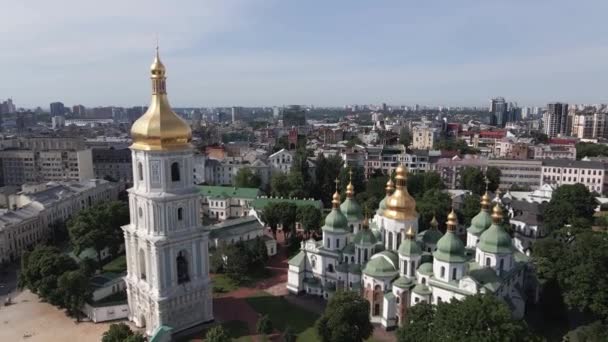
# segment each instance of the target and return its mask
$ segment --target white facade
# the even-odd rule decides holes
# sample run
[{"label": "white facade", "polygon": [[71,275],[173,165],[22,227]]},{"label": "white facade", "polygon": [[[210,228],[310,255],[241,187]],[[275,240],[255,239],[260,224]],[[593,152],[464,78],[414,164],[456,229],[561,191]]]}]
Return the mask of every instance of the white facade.
[{"label": "white facade", "polygon": [[292,153],[285,149],[283,149],[271,155],[270,155],[268,159],[271,167],[272,172],[277,172],[277,171],[285,173],[290,172],[293,161],[293,157]]},{"label": "white facade", "polygon": [[600,162],[586,161],[558,160],[545,160],[542,166],[542,174],[540,182],[541,186],[546,184],[560,186],[566,184],[575,184],[579,183],[584,185],[592,192],[603,193],[605,188],[604,186],[605,182],[606,172],[604,164]]}]

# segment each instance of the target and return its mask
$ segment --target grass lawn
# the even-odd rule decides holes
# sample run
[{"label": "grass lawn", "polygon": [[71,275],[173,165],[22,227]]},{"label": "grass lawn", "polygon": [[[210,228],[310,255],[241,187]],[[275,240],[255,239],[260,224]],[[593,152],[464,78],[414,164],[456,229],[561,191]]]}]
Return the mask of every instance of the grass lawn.
[{"label": "grass lawn", "polygon": [[212,278],[213,284],[213,293],[218,294],[230,292],[238,289],[240,285],[225,274],[217,274]]},{"label": "grass lawn", "polygon": [[260,292],[257,296],[246,299],[249,305],[258,313],[268,315],[273,324],[274,328],[280,332],[284,331],[288,325],[298,334],[298,341],[306,342],[311,341],[318,341],[314,328],[314,324],[318,316],[317,314],[290,303],[280,297],[272,296],[265,292]]},{"label": "grass lawn", "polygon": [[126,257],[125,255],[121,255],[114,259],[109,262],[103,266],[103,271],[106,272],[111,272],[120,273],[125,272],[127,268],[126,261]]}]

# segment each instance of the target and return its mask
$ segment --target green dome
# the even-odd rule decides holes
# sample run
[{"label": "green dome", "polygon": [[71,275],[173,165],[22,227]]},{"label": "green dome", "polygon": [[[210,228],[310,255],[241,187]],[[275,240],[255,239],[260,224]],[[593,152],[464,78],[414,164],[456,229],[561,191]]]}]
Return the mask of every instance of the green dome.
[{"label": "green dome", "polygon": [[465,248],[463,242],[457,237],[453,231],[448,230],[444,236],[438,241],[436,250],[433,254],[433,257],[438,260],[446,262],[464,262],[465,260],[464,252]]},{"label": "green dome", "polygon": [[376,277],[395,277],[398,273],[397,269],[398,265],[398,258],[393,251],[384,251],[373,255],[371,260],[367,262],[363,270],[363,273],[369,276]]},{"label": "green dome", "polygon": [[330,231],[341,232],[346,231],[348,227],[348,223],[346,217],[341,213],[339,209],[335,208],[326,216],[324,225],[322,228],[323,231]]},{"label": "green dome", "polygon": [[481,234],[479,243],[478,244],[478,248],[484,252],[489,253],[504,254],[511,253],[513,249],[512,240],[510,236],[504,229],[500,224],[493,223],[488,229]]},{"label": "green dome", "polygon": [[426,246],[427,245],[436,245],[443,235],[438,229],[434,228],[430,228],[425,231],[424,231],[422,239]]},{"label": "green dome", "polygon": [[417,270],[420,273],[424,275],[429,275],[433,274],[433,265],[431,262],[427,262],[420,265]]},{"label": "green dome", "polygon": [[407,256],[416,255],[420,255],[422,252],[421,248],[415,240],[411,240],[406,238],[406,239],[402,241],[401,245],[399,246],[398,251],[399,255]]},{"label": "green dome", "polygon": [[349,221],[353,221],[362,220],[363,218],[362,210],[360,206],[354,198],[347,197],[344,202],[340,206],[340,211],[346,216]]},{"label": "green dome", "polygon": [[392,283],[392,286],[404,289],[412,287],[414,285],[413,281],[409,278],[404,276],[402,276],[400,277]]},{"label": "green dome", "polygon": [[473,217],[471,221],[471,226],[466,230],[472,234],[478,236],[483,232],[490,227],[492,223],[492,219],[490,213],[486,210],[481,210],[477,215]]},{"label": "green dome", "polygon": [[431,294],[432,293],[428,286],[424,284],[417,284],[413,289],[412,291],[417,294],[419,295],[426,296]]},{"label": "green dome", "polygon": [[377,241],[377,240],[372,231],[368,229],[365,228],[358,231],[353,240],[353,243],[360,246],[363,245],[375,245]]}]

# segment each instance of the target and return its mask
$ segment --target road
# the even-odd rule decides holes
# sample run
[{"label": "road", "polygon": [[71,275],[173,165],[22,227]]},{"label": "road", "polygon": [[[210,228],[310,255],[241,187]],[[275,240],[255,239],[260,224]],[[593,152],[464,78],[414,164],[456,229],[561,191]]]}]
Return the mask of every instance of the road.
[{"label": "road", "polygon": [[0,305],[4,305],[6,299],[9,295],[12,299],[21,292],[17,287],[18,272],[19,266],[18,264],[10,264],[3,268],[0,272]]}]

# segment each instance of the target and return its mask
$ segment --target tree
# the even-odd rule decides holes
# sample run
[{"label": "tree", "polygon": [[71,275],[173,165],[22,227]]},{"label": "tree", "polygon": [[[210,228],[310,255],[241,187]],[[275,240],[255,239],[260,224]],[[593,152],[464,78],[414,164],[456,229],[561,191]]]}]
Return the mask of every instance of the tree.
[{"label": "tree", "polygon": [[225,259],[225,264],[224,268],[227,275],[232,279],[239,283],[243,281],[249,269],[249,256],[248,249],[242,241],[240,241],[235,244],[226,246],[223,251],[223,255]]},{"label": "tree", "polygon": [[283,334],[283,338],[284,342],[295,342],[297,338],[297,336],[296,334],[290,326],[287,326],[284,331]]},{"label": "tree", "polygon": [[309,236],[311,232],[318,232],[322,224],[322,214],[320,210],[314,206],[310,205],[305,205],[297,208],[297,221],[300,222],[304,229],[306,236]]},{"label": "tree", "polygon": [[250,254],[250,264],[252,268],[259,269],[264,269],[269,257],[268,256],[268,252],[265,241],[261,237],[257,236],[251,246]]},{"label": "tree", "polygon": [[315,173],[315,185],[312,192],[314,198],[320,199],[326,207],[331,206],[332,195],[335,191],[335,180],[339,175],[344,163],[342,159],[338,156],[332,156],[325,158],[322,153],[317,158]]},{"label": "tree", "polygon": [[326,342],[353,341],[353,342],[362,341],[370,337],[374,328],[370,321],[370,309],[369,302],[363,298],[357,293],[350,291],[339,291],[329,301],[323,315],[316,321],[316,329],[321,341]]},{"label": "tree", "polygon": [[271,185],[271,194],[276,197],[289,197],[290,187],[289,181],[287,175],[281,172],[276,172],[271,178],[270,187]]},{"label": "tree", "polygon": [[572,224],[575,219],[583,219],[588,221],[590,226],[597,203],[595,196],[582,184],[574,184],[572,185],[563,185],[556,189],[553,193],[551,200],[545,209],[543,214],[545,226],[548,231],[554,231],[560,229],[565,225]]},{"label": "tree", "polygon": [[220,325],[213,327],[206,333],[205,337],[205,341],[210,342],[229,342],[233,340],[231,338],[224,328]]},{"label": "tree", "polygon": [[481,208],[480,197],[476,195],[468,195],[468,194],[464,196],[463,202],[462,213],[464,219],[463,223],[467,226],[470,225],[472,218],[479,213]]},{"label": "tree", "polygon": [[279,202],[278,205],[278,209],[280,220],[281,225],[286,238],[288,238],[289,234],[295,230],[295,224],[297,220],[297,207],[295,204],[288,202]]},{"label": "tree", "polygon": [[574,330],[569,332],[565,337],[564,335],[563,341],[570,342],[595,342],[608,341],[608,325],[604,324],[600,321],[596,321],[588,325],[580,326]]},{"label": "tree", "polygon": [[486,171],[485,176],[487,179],[489,183],[488,184],[488,190],[493,192],[497,190],[499,186],[500,182],[501,173],[500,169],[499,169],[495,167],[488,167]]},{"label": "tree", "polygon": [[306,188],[304,177],[300,171],[293,170],[288,173],[287,178],[288,191],[287,196],[290,198],[304,198],[308,197],[308,192]]},{"label": "tree", "polygon": [[262,315],[258,320],[256,326],[256,331],[261,334],[268,334],[272,333],[273,330],[273,326],[271,321],[268,316],[269,315]]},{"label": "tree", "polygon": [[397,334],[399,342],[421,341],[528,341],[532,339],[524,322],[515,320],[511,316],[511,311],[505,303],[493,295],[475,295],[466,297],[461,301],[453,299],[449,302],[440,303],[434,307],[429,304],[417,304],[408,314],[409,323],[400,328]]},{"label": "tree", "polygon": [[59,277],[57,282],[58,288],[58,292],[60,293],[63,300],[63,305],[71,316],[75,316],[78,321],[80,321],[81,314],[81,310],[84,306],[85,302],[90,298],[91,294],[89,286],[89,279],[82,269],[70,271],[64,273]]},{"label": "tree", "polygon": [[39,245],[31,252],[27,252],[22,256],[21,265],[21,272],[19,275],[19,286],[22,288],[26,287],[36,294],[40,295],[40,297],[54,305],[63,305],[62,295],[58,290],[58,279],[63,273],[77,269],[78,267],[75,261],[68,256],[60,252],[57,248],[43,245]]},{"label": "tree", "polygon": [[71,243],[74,249],[74,253],[78,255],[87,248],[93,248],[97,254],[98,265],[101,266],[101,253],[105,248],[109,248],[111,256],[115,255],[124,241],[123,233],[121,227],[129,222],[129,207],[123,202],[114,201],[104,203],[81,211],[68,222],[68,229]]},{"label": "tree", "polygon": [[480,169],[472,167],[465,167],[460,174],[460,188],[472,191],[474,194],[481,195],[485,192],[485,188],[484,177],[483,173]]},{"label": "tree", "polygon": [[102,342],[145,342],[146,340],[144,336],[138,332],[134,333],[127,324],[123,323],[119,323],[117,324],[111,324],[109,329],[103,334],[102,338]]},{"label": "tree", "polygon": [[587,157],[608,156],[608,146],[603,144],[581,142],[576,144],[576,153],[577,159],[581,159]]},{"label": "tree", "polygon": [[439,190],[446,188],[439,174],[435,172],[426,172],[422,173],[413,174],[408,176],[407,184],[408,192],[414,197],[418,199],[427,191],[435,189]]},{"label": "tree", "polygon": [[448,212],[452,206],[452,203],[450,195],[440,190],[435,190],[426,191],[420,200],[418,200],[416,204],[419,215],[419,226],[421,231],[430,228],[430,222],[434,215],[440,223],[446,221]]},{"label": "tree", "polygon": [[262,220],[271,230],[276,240],[276,233],[278,225],[281,223],[281,216],[279,203],[270,203],[264,207],[262,214]]},{"label": "tree", "polygon": [[234,180],[234,184],[236,187],[255,188],[259,188],[261,184],[261,178],[249,168],[245,167],[238,170],[235,176]]},{"label": "tree", "polygon": [[347,167],[341,169],[338,178],[340,182],[340,189],[341,193],[345,192],[346,188],[350,181],[350,173],[352,170],[352,182],[356,192],[363,192],[365,188],[365,178],[364,169],[361,167],[355,166],[357,167]]},{"label": "tree", "polygon": [[69,240],[69,236],[66,224],[63,220],[57,220],[49,224],[49,228],[51,231],[50,244],[57,246],[63,244]]},{"label": "tree", "polygon": [[412,140],[412,136],[410,131],[407,127],[403,127],[400,129],[399,136],[399,144],[404,144],[402,145],[408,146],[411,144]]}]

